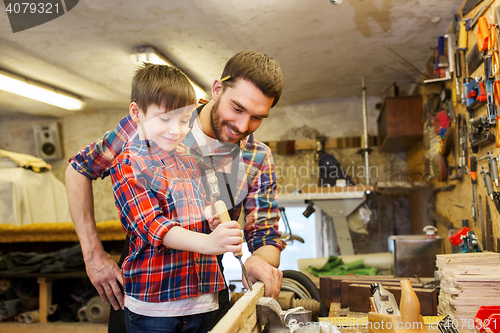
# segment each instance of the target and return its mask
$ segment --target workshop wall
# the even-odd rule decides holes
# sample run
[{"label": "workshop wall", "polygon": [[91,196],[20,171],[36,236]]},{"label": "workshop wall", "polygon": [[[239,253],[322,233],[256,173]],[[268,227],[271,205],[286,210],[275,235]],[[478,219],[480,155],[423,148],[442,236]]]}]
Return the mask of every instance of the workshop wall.
[{"label": "workshop wall", "polygon": [[[467,219],[469,223],[469,228],[478,236],[481,243],[486,239],[491,238],[493,245],[487,250],[498,251],[500,232],[498,223],[499,215],[494,203],[488,196],[481,172],[482,167],[489,171],[487,160],[479,160],[477,164],[477,201],[479,212],[477,222],[472,217],[471,208],[473,201],[473,194],[470,174],[466,174],[460,179],[455,180],[447,179],[440,182],[435,171],[436,167],[430,167],[427,171],[434,189],[435,199],[426,207],[430,213],[434,208],[437,214],[434,219],[440,236],[445,237],[445,247],[446,253],[451,253],[452,249],[450,242],[447,240],[450,234],[455,230],[462,227],[462,220]],[[435,128],[432,121],[428,121],[427,139],[415,146],[408,153],[408,169],[412,168],[418,165],[435,165],[432,161],[437,154],[443,155],[444,139],[437,137],[438,145],[434,145],[436,138],[432,132]],[[440,94],[444,84],[429,84],[421,86],[420,91],[425,105],[432,94]],[[451,122],[448,129],[454,134],[454,143],[451,153],[446,157],[447,165],[453,169],[453,175],[456,160],[453,153],[457,148],[455,123]],[[478,159],[485,156],[489,150],[496,157],[500,152],[496,147],[493,141],[480,147],[475,155]],[[467,35],[468,55],[476,43],[476,37],[478,30],[478,24]],[[454,109],[455,115],[462,114],[469,124],[470,118],[465,104],[457,103]],[[491,6],[496,9],[500,4],[500,0],[494,0],[483,15],[490,24],[491,18]],[[474,111],[473,117],[487,116],[487,104],[485,103]],[[469,77],[485,76],[484,61],[479,66]],[[486,3],[480,3],[477,7],[467,14],[464,18],[473,18]],[[486,205],[488,205],[491,215],[491,228],[488,232],[488,224],[486,220]],[[450,89],[455,92],[455,79],[445,82],[444,87]],[[472,154],[469,137],[467,137],[468,155]],[[434,68],[434,63],[430,62],[429,67]],[[495,128],[491,128],[491,133],[495,134]],[[493,186],[494,191],[498,191],[494,184]],[[464,88],[460,82],[459,89]],[[470,127],[466,130],[470,134]],[[478,202],[481,197],[481,206]],[[498,49],[498,44],[494,47]]]}]

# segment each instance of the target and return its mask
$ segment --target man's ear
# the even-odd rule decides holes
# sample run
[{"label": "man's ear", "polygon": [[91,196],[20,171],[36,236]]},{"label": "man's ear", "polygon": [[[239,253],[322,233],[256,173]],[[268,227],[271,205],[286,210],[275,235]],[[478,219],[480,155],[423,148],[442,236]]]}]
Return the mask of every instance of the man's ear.
[{"label": "man's ear", "polygon": [[216,79],[213,84],[212,87],[212,98],[213,100],[217,100],[218,98],[222,93],[223,88],[222,83],[223,82],[219,79]]},{"label": "man's ear", "polygon": [[132,102],[129,107],[129,113],[131,117],[134,122],[139,123],[140,119],[139,117],[140,111],[140,109],[136,102]]}]

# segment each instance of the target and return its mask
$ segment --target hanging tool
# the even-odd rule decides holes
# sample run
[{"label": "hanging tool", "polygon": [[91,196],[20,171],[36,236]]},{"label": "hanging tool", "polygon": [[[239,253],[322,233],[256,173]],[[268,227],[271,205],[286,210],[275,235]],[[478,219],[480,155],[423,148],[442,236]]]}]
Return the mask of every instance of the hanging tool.
[{"label": "hanging tool", "polygon": [[489,129],[491,125],[487,116],[482,116],[474,118],[469,120],[469,136],[470,146],[473,153],[477,153],[480,146],[493,142],[495,141],[495,137]]},{"label": "hanging tool", "polygon": [[[454,54],[451,37],[450,35],[446,35],[438,37],[438,54],[436,60],[434,74],[434,78],[432,79],[424,80],[424,84],[433,83],[451,80],[454,70]],[[444,40],[447,39],[447,51],[448,55],[447,58],[444,54]]]},{"label": "hanging tool", "polygon": [[480,194],[479,196],[479,200],[480,218],[480,223],[482,238],[482,248],[484,249],[486,248],[485,243],[485,226],[483,217],[482,198]]},{"label": "hanging tool", "polygon": [[486,224],[486,237],[483,235],[484,238],[486,238],[486,247],[485,249],[488,251],[493,251],[493,236],[492,221],[491,214],[488,202],[486,202],[486,212],[485,216]]},{"label": "hanging tool", "polygon": [[472,155],[469,156],[469,161],[468,161],[471,179],[471,181],[473,188],[473,203],[471,209],[471,214],[474,220],[477,222],[477,215],[478,213],[476,189],[477,177],[477,165],[476,156]]},{"label": "hanging tool", "polygon": [[491,175],[489,171],[483,167],[482,168],[481,173],[483,176],[484,184],[487,190],[488,195],[495,204],[496,207],[500,214],[500,192],[497,192],[493,190],[492,180]]},{"label": "hanging tool", "polygon": [[484,87],[483,78],[482,76],[479,76],[474,79],[468,77],[464,79],[464,87],[466,102],[467,111],[469,112],[469,117],[472,118],[474,117],[474,111],[485,102],[487,101],[487,97],[486,92]]},{"label": "hanging tool", "polygon": [[466,21],[466,25],[467,31],[468,31],[474,28],[475,25],[486,10],[488,6],[490,6],[493,1],[495,0],[489,0],[481,9],[472,19],[467,19]]},{"label": "hanging tool", "polygon": [[[221,223],[232,221],[227,210],[227,208],[224,202],[220,200],[215,202],[215,209],[219,217]],[[234,256],[239,260],[242,270],[244,276],[249,287],[250,291],[252,291],[252,285],[245,267],[242,261],[242,256],[243,254],[241,250],[240,252],[234,253]]]},{"label": "hanging tool", "polygon": [[[467,74],[468,76],[466,65],[467,64],[466,59],[466,53],[468,46],[468,41],[467,37],[466,24],[465,20],[460,20],[459,24],[458,45],[457,50],[459,54],[460,61],[457,61],[457,65],[459,62],[463,66],[460,74],[463,78],[462,80],[463,86],[466,82]],[[461,98],[460,103],[465,103],[465,90],[462,85],[461,92]]]},{"label": "hanging tool", "polygon": [[483,157],[478,159],[478,161],[481,160],[485,159],[488,161],[491,177],[497,188],[499,185],[499,180],[498,161],[498,157],[494,156],[491,151],[487,151],[487,154]]},{"label": "hanging tool", "polygon": [[467,152],[467,129],[466,120],[464,115],[459,113],[457,116],[457,120],[455,126],[455,130],[457,134],[456,142],[454,151],[455,163],[455,175],[448,178],[451,180],[462,179],[465,174],[465,170],[467,158],[466,154]]}]

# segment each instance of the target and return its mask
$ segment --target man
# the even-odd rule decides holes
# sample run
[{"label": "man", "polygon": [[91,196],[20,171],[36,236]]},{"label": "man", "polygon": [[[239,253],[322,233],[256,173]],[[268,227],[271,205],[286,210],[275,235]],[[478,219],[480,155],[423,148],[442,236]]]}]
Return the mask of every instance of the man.
[{"label": "man", "polygon": [[[234,221],[243,213],[245,220],[245,237],[252,255],[244,263],[252,284],[261,280],[265,286],[265,296],[277,298],[281,287],[282,273],[278,270],[280,255],[285,246],[279,239],[278,225],[279,215],[276,192],[276,179],[272,156],[269,148],[254,139],[252,134],[269,114],[269,110],[277,103],[281,95],[283,84],[281,69],[275,60],[262,53],[253,51],[242,51],[233,56],[226,64],[221,79],[215,80],[212,86],[212,100],[198,108],[198,118],[194,121],[192,130],[183,143],[189,152],[197,161],[202,172],[212,170],[216,172],[222,199],[230,209],[230,215]],[[105,302],[110,302],[114,309],[123,308],[123,295],[119,285],[123,283],[120,269],[104,249],[98,237],[93,211],[92,180],[109,175],[109,169],[114,159],[121,151],[123,144],[136,134],[136,125],[126,116],[114,131],[108,132],[96,142],[84,148],[72,160],[66,171],[66,183],[71,213],[82,248],[88,276]],[[220,309],[215,322],[228,310],[228,296],[221,293],[219,297]],[[110,317],[110,332],[115,331],[112,322]]]}]

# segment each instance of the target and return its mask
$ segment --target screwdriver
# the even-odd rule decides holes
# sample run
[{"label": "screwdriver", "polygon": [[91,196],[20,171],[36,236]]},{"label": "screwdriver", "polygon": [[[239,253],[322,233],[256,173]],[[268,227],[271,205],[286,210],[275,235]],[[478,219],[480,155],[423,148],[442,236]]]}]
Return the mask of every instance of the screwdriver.
[{"label": "screwdriver", "polygon": [[473,204],[471,208],[471,211],[473,219],[477,222],[477,215],[478,211],[476,195],[477,172],[477,163],[476,158],[474,155],[470,155],[468,161],[471,179],[472,184],[473,188]]},{"label": "screwdriver", "polygon": [[[220,200],[215,203],[215,209],[217,213],[221,223],[227,222],[231,221],[227,208],[224,202]],[[250,281],[248,274],[244,265],[241,258],[243,254],[242,251],[238,251],[240,252],[234,253],[234,255],[239,261],[245,278],[251,292],[253,290]]]}]

